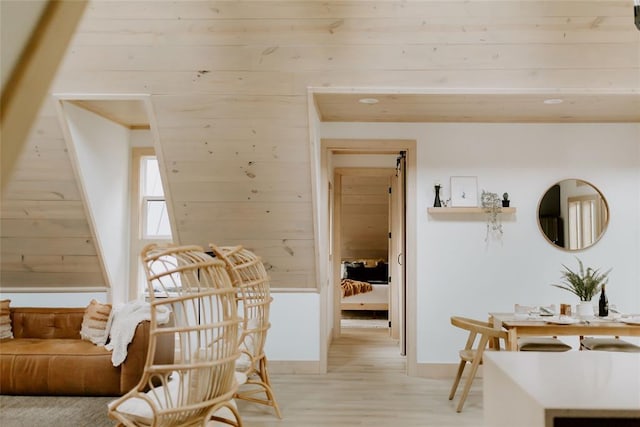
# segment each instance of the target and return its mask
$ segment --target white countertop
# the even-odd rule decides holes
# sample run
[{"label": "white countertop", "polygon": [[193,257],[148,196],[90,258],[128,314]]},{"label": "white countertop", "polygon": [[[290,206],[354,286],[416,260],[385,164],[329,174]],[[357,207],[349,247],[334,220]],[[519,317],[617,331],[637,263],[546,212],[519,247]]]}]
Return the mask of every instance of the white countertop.
[{"label": "white countertop", "polygon": [[484,353],[485,364],[492,363],[512,379],[514,383],[546,409],[585,409],[608,410],[640,410],[640,354],[634,353],[587,351],[572,351],[560,353],[530,352],[488,352]]}]

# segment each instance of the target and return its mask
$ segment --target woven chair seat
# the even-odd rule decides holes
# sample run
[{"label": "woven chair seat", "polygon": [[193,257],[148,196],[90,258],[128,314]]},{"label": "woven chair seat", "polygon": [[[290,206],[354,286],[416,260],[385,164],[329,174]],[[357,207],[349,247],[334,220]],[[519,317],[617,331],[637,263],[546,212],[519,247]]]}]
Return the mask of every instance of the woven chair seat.
[{"label": "woven chair seat", "polygon": [[553,352],[563,352],[571,350],[571,346],[556,338],[550,337],[527,337],[518,339],[518,347],[519,351],[530,351]]},{"label": "woven chair seat", "polygon": [[617,338],[598,338],[588,337],[581,340],[581,345],[583,349],[595,351],[605,351],[628,352],[640,352],[640,346],[628,342]]}]

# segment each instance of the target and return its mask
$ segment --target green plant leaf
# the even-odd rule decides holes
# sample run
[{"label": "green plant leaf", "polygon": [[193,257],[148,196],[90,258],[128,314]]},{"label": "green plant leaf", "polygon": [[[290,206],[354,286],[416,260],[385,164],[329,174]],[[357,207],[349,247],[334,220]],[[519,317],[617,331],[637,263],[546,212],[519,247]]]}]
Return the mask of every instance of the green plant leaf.
[{"label": "green plant leaf", "polygon": [[564,271],[561,271],[562,283],[558,284],[551,284],[552,286],[569,291],[579,297],[581,301],[591,301],[594,296],[599,292],[603,285],[608,284],[608,276],[612,269],[606,271],[601,274],[599,268],[594,269],[590,267],[585,268],[582,261],[576,257],[579,267],[577,273],[562,263]]}]

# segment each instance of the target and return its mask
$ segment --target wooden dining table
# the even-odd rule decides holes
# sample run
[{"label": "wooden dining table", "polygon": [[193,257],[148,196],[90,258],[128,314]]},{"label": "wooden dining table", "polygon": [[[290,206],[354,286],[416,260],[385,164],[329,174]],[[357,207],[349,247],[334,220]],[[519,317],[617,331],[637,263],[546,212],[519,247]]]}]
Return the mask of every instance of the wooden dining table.
[{"label": "wooden dining table", "polygon": [[518,338],[526,336],[627,336],[640,337],[640,323],[626,323],[621,319],[603,319],[595,317],[590,319],[582,320],[576,319],[575,323],[567,324],[552,323],[557,318],[537,317],[529,317],[525,319],[516,318],[515,313],[489,313],[489,321],[496,328],[504,328],[508,334],[506,349],[512,351],[518,351]]}]

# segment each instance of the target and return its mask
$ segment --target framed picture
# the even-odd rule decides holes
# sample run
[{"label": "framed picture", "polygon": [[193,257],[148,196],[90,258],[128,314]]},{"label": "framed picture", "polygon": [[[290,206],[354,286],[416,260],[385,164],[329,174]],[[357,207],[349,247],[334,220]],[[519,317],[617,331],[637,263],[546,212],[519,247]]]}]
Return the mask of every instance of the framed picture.
[{"label": "framed picture", "polygon": [[451,200],[451,207],[478,207],[478,196],[477,177],[473,176],[453,176],[450,178]]}]

